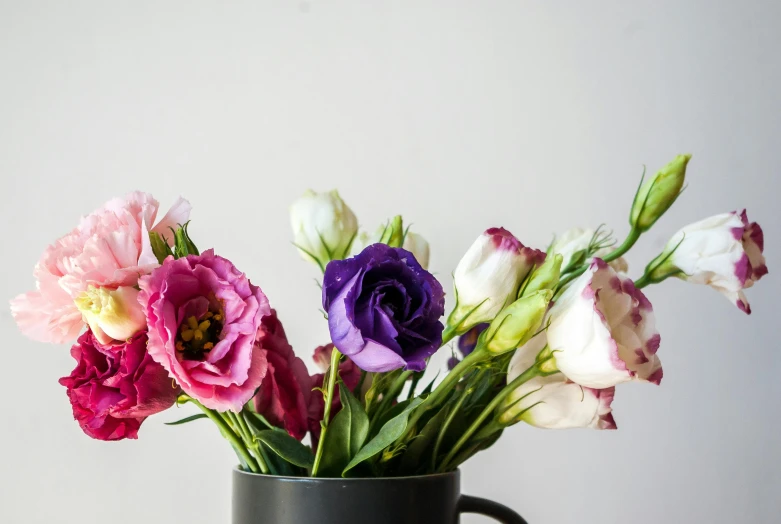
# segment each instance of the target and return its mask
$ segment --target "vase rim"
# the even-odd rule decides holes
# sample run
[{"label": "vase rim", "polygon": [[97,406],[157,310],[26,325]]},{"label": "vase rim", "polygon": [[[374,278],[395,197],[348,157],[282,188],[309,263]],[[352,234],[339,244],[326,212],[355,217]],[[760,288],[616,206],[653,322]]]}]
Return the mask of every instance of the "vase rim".
[{"label": "vase rim", "polygon": [[450,472],[421,475],[417,475],[390,477],[355,477],[351,478],[333,477],[303,477],[274,475],[250,472],[242,470],[239,466],[234,466],[233,471],[244,476],[251,478],[264,478],[272,480],[280,480],[296,482],[350,482],[373,481],[379,482],[400,481],[406,481],[445,478],[460,477],[460,469]]}]

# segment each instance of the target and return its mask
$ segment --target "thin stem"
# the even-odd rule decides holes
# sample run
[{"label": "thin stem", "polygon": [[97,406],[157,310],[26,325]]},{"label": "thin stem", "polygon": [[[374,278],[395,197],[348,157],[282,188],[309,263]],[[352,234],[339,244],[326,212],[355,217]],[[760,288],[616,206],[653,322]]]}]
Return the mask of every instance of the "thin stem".
[{"label": "thin stem", "polygon": [[461,395],[453,409],[448,415],[444,423],[443,424],[436,441],[431,462],[431,469],[432,473],[436,471],[436,462],[443,439],[450,425],[466,399],[472,392],[474,388],[469,388]]},{"label": "thin stem", "polygon": [[446,397],[453,388],[473,365],[487,357],[480,348],[476,348],[473,352],[468,355],[460,362],[446,375],[444,380],[439,384],[423,402],[411,415],[407,424],[408,430],[402,438],[406,441],[412,431],[414,431],[415,425],[425,412],[436,407],[441,400]]},{"label": "thin stem", "polygon": [[410,386],[409,392],[408,392],[406,400],[410,400],[414,397],[417,386],[424,373],[422,372],[415,372],[413,376]]},{"label": "thin stem", "polygon": [[247,451],[251,453],[258,463],[262,470],[269,469],[273,471],[265,457],[260,454],[259,444],[250,430],[245,419],[241,413],[235,413],[227,410],[222,416],[229,422],[231,426],[245,444]]},{"label": "thin stem", "polygon": [[442,341],[441,346],[443,346],[453,339],[457,335],[456,328],[448,324],[445,328],[442,335]]},{"label": "thin stem", "polygon": [[635,280],[634,284],[637,289],[641,289],[652,283],[650,279],[647,274],[645,274],[640,278],[636,280]]},{"label": "thin stem", "polygon": [[312,471],[312,477],[316,477],[320,466],[324,449],[325,439],[330,421],[330,415],[336,382],[337,382],[339,365],[341,357],[341,353],[334,347],[332,351],[331,360],[329,371],[327,389],[324,397],[325,403],[323,419],[321,422],[322,429]]},{"label": "thin stem", "polygon": [[267,469],[263,470],[258,464],[253,456],[249,452],[242,441],[231,428],[221,414],[204,406],[200,402],[190,397],[188,401],[192,402],[217,425],[224,437],[229,441],[240,456],[245,462],[254,474],[259,472],[268,473]]},{"label": "thin stem", "polygon": [[486,407],[460,438],[445,458],[440,467],[440,471],[446,471],[449,463],[456,455],[460,448],[464,446],[485,421],[492,414],[505,398],[521,385],[540,373],[539,367],[541,363],[536,363],[512,381],[499,392]]},{"label": "thin stem", "polygon": [[[610,262],[620,257],[631,249],[640,237],[642,233],[639,229],[632,228],[624,241],[620,246],[610,253],[601,258],[606,262]],[[581,275],[588,269],[590,262],[578,267],[565,277],[561,279],[557,287],[558,292],[561,292],[567,284]]]},{"label": "thin stem", "polygon": [[383,397],[374,415],[374,419],[379,419],[383,412],[387,410],[387,409],[398,396],[403,388],[408,378],[412,375],[413,371],[404,371],[396,378],[391,386],[383,395]]}]

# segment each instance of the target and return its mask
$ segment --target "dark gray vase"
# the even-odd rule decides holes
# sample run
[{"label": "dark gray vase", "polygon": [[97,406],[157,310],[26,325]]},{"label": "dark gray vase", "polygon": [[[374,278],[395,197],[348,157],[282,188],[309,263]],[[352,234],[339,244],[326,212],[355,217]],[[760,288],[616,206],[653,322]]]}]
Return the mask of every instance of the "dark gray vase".
[{"label": "dark gray vase", "polygon": [[492,501],[460,494],[460,472],[415,477],[350,479],[279,477],[248,473],[235,469],[233,473],[233,524],[458,524],[460,514],[473,513],[489,516],[504,524],[526,524],[525,520],[507,507]]}]

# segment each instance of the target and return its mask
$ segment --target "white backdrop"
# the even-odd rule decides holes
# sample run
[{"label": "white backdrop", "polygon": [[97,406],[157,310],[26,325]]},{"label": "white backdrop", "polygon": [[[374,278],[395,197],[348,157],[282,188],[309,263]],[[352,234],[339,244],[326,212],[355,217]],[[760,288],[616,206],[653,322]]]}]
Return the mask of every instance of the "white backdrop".
[{"label": "white backdrop", "polygon": [[[201,247],[215,246],[264,289],[280,313],[296,349],[307,357],[328,335],[320,312],[315,268],[300,260],[289,243],[287,204],[307,188],[338,188],[368,229],[399,212],[432,242],[432,268],[450,290],[452,268],[480,230],[502,224],[530,245],[545,247],[554,232],[576,225],[610,224],[619,236],[627,232],[626,214],[644,162],[654,171],[679,152],[692,152],[688,191],[630,256],[635,276],[679,225],[744,206],[765,228],[770,275],[748,294],[755,312],[749,318],[712,290],[671,282],[649,292],[657,311],[665,376],[662,386],[621,386],[614,406],[618,432],[546,431],[517,425],[498,444],[464,466],[465,491],[511,504],[533,523],[776,523],[781,509],[779,301],[779,137],[781,133],[781,3],[769,1],[458,2],[214,1],[53,2],[0,0],[0,169],[5,247],[0,297],[9,298],[33,287],[32,268],[45,246],[108,198],[137,188],[152,192],[166,205],[181,193],[194,204],[192,232]],[[3,341],[0,435],[0,520],[4,523],[228,523],[232,452],[207,422],[169,428],[162,425],[183,413],[169,412],[146,421],[138,441],[104,443],[85,438],[72,418],[64,390],[56,381],[73,367],[67,347],[37,345],[19,335],[5,305],[1,314]]]}]

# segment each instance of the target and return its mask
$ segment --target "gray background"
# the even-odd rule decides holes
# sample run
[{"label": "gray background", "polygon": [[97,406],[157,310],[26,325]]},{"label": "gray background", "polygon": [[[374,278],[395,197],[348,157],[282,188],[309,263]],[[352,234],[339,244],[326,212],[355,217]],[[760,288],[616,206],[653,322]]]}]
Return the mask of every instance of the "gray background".
[{"label": "gray background", "polygon": [[[308,359],[313,347],[327,340],[313,267],[300,260],[289,243],[287,205],[306,188],[337,188],[369,229],[399,212],[432,242],[432,268],[450,290],[452,268],[479,231],[503,224],[529,245],[546,246],[553,233],[575,225],[610,224],[620,236],[627,231],[626,214],[644,162],[653,171],[679,152],[693,152],[688,189],[675,207],[629,256],[636,276],[679,225],[743,206],[765,227],[770,275],[748,294],[755,313],[749,318],[712,290],[671,282],[648,291],[657,311],[666,376],[661,387],[633,384],[620,387],[614,407],[618,432],[546,431],[517,425],[497,445],[464,466],[466,491],[510,503],[534,523],[778,522],[781,505],[778,313],[779,180],[781,4],[775,1],[507,2],[220,2],[212,1],[54,2],[0,1],[0,166],[4,247],[2,298],[33,288],[32,268],[45,246],[108,198],[137,188],[153,192],[165,206],[181,193],[194,204],[192,231],[201,247],[213,246],[261,285],[280,312],[295,347]],[[185,412],[168,412],[147,421],[138,440],[104,444],[85,437],[74,422],[59,378],[73,367],[67,348],[36,344],[20,336],[6,308],[2,308],[0,521],[7,523],[227,523],[232,453],[208,422],[170,428],[162,425]]]}]

